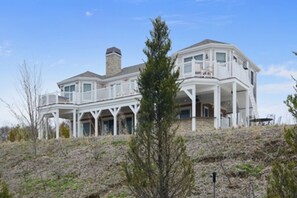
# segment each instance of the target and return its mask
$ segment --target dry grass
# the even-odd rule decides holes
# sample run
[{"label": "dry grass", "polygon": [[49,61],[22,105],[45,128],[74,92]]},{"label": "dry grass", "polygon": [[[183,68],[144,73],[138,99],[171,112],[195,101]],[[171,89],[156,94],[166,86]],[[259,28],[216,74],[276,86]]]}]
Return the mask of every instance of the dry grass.
[{"label": "dry grass", "polygon": [[[129,191],[125,184],[125,178],[121,169],[130,136],[105,136],[107,137],[53,140],[38,142],[37,155],[35,159],[30,142],[4,143],[0,144],[0,178],[8,184],[11,192],[17,197],[104,197],[108,198],[117,197],[121,198],[129,197]],[[200,133],[191,133],[183,134],[186,140],[188,153],[192,158],[196,175],[196,188],[193,197],[212,197],[213,188],[211,174],[214,170],[218,173],[217,184],[217,197],[265,197],[266,178],[270,172],[272,162],[279,154],[279,148],[284,146],[283,133],[283,127],[267,126],[236,129],[222,130]]]}]

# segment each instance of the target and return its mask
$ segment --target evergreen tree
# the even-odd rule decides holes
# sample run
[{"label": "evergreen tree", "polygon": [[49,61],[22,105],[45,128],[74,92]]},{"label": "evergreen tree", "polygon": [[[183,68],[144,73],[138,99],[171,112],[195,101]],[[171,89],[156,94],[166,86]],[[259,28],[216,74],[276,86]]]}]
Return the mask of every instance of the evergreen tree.
[{"label": "evergreen tree", "polygon": [[177,94],[180,89],[180,83],[177,82],[179,75],[179,71],[174,71],[174,65],[176,58],[169,57],[168,54],[171,48],[171,41],[169,37],[169,31],[165,22],[159,17],[152,21],[153,29],[150,33],[151,38],[145,42],[146,46],[144,53],[147,57],[146,67],[141,72],[138,82],[139,91],[142,96],[140,104],[139,122],[136,135],[131,140],[129,144],[129,149],[126,162],[124,168],[130,190],[136,197],[159,198],[185,197],[190,193],[194,183],[194,173],[191,158],[187,156],[185,143],[182,137],[176,136],[177,127],[172,127],[177,118],[178,106],[175,99]]}]

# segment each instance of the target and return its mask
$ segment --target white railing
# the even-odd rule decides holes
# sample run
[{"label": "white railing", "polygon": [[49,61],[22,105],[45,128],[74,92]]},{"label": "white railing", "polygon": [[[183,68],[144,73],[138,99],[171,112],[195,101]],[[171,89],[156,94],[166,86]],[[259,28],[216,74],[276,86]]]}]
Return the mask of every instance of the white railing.
[{"label": "white railing", "polygon": [[236,62],[233,61],[224,63],[218,63],[214,61],[196,61],[194,60],[190,62],[183,63],[177,66],[180,70],[180,79],[182,79],[192,77],[208,77],[212,78],[213,77],[220,79],[224,79],[232,77],[236,77],[237,78],[243,82],[249,85],[250,83],[249,79],[248,70],[245,70],[242,65],[240,65]]},{"label": "white railing", "polygon": [[78,93],[80,92],[58,92],[41,95],[39,99],[40,101],[40,106],[44,106],[54,104],[80,104],[92,102],[96,102],[105,100],[114,99],[127,96],[136,95],[138,94],[138,90],[137,85],[134,81],[135,84],[127,83],[121,83],[120,88],[116,89],[116,87],[112,87],[102,88],[86,92]]}]

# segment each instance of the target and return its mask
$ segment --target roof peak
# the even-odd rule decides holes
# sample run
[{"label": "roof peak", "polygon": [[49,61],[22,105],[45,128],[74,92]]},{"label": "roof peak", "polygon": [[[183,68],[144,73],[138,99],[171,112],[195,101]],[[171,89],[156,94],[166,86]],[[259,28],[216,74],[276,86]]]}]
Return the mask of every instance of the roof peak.
[{"label": "roof peak", "polygon": [[214,44],[229,44],[224,42],[223,42],[210,39],[206,39],[202,40],[202,41],[190,46],[183,49],[181,50],[183,50],[195,47],[202,46],[204,45],[213,43]]}]

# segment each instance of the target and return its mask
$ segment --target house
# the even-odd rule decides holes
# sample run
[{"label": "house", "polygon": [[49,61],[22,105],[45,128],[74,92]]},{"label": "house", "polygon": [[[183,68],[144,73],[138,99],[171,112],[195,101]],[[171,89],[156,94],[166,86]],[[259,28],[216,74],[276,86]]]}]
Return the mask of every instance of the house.
[{"label": "house", "polygon": [[[243,126],[249,126],[249,119],[258,117],[257,108],[257,73],[261,70],[235,46],[227,43],[207,39],[198,43],[178,51],[172,55],[177,56],[176,65],[176,69],[180,69],[181,90],[178,94],[176,99],[180,105],[180,129],[186,131],[196,131],[208,128],[216,128],[214,129]],[[58,83],[59,91],[57,92],[40,96],[39,114],[43,123],[47,124],[49,119],[54,119],[56,127],[56,137],[59,138],[59,124],[60,118],[68,119],[71,126],[71,136],[75,137],[104,135],[111,134],[115,135],[119,134],[132,133],[137,125],[137,116],[139,109],[139,100],[141,97],[137,90],[137,79],[140,73],[140,69],[144,68],[146,64],[141,64],[122,68],[121,63],[122,54],[120,49],[113,47],[106,50],[106,74],[102,75],[96,74],[88,71],[64,80]],[[47,127],[40,127],[39,138],[47,137]]]}]

